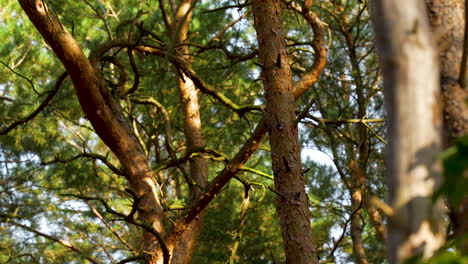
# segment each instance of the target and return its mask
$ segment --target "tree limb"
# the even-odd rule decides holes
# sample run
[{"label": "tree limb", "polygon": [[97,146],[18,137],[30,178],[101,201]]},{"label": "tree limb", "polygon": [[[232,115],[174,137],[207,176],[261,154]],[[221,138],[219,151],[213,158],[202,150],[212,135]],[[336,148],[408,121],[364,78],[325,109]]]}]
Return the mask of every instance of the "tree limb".
[{"label": "tree limb", "polygon": [[33,112],[26,116],[17,120],[7,127],[4,128],[0,130],[0,135],[4,135],[8,133],[14,129],[18,126],[25,123],[29,121],[38,115],[51,101],[57,93],[63,82],[68,75],[67,72],[65,72],[61,74],[56,82],[55,86],[49,93],[46,98]]}]

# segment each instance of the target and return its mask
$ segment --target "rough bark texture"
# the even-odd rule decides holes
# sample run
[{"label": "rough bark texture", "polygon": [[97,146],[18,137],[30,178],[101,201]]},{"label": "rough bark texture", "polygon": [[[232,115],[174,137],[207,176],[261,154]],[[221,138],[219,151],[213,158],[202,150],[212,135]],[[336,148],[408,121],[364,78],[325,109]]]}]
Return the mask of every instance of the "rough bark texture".
[{"label": "rough bark texture", "polygon": [[290,264],[296,264],[319,263],[312,238],[312,233],[310,225],[307,195],[304,188],[304,180],[301,170],[300,150],[297,127],[295,123],[294,98],[293,87],[291,81],[292,77],[282,24],[280,0],[253,0],[252,4],[259,47],[259,54],[262,67],[262,79],[265,87],[267,119],[267,126],[269,131],[272,156],[272,162],[277,198],[277,209],[280,219],[286,255],[286,262]]},{"label": "rough bark texture", "polygon": [[[117,47],[123,48],[129,46],[139,51],[157,56],[164,56],[168,54],[155,48],[141,44],[131,44],[128,39],[108,41],[103,45],[87,59],[76,42],[53,13],[49,11],[42,0],[19,0],[23,8],[35,26],[65,66],[72,79],[82,107],[96,132],[115,154],[119,159],[132,187],[141,198],[138,209],[140,220],[153,225],[153,230],[145,231],[143,237],[144,250],[147,254],[146,263],[168,263],[172,253],[174,263],[189,263],[195,244],[195,238],[200,231],[195,230],[202,223],[197,221],[203,214],[203,210],[232,177],[242,169],[243,165],[258,148],[263,137],[267,130],[267,122],[265,118],[260,122],[250,138],[220,174],[211,182],[202,195],[198,195],[200,188],[206,184],[203,173],[205,165],[199,162],[194,161],[192,167],[193,175],[198,184],[194,185],[191,194],[198,197],[189,210],[177,220],[172,231],[166,235],[163,224],[164,214],[160,204],[153,172],[150,168],[143,151],[125,118],[119,103],[113,99],[104,83],[97,66],[100,59],[109,49]],[[315,14],[309,10],[299,11],[310,24],[314,32],[314,38],[312,45],[316,53],[313,66],[296,85],[294,91],[294,99],[298,98],[301,94],[314,84],[325,66],[326,58],[323,25]],[[167,14],[163,12],[166,24],[172,33],[179,32],[182,28],[180,22],[186,20],[190,21],[190,11],[194,1],[187,0],[181,2],[174,18],[178,18],[178,23],[173,23]],[[192,114],[198,112],[194,107],[199,104],[194,100],[196,96],[192,84],[188,84],[189,88],[181,98],[187,102],[185,111],[188,129],[193,126],[197,127],[198,114]],[[200,134],[189,135],[187,146],[204,146],[203,139]],[[175,64],[187,62],[175,56],[170,56],[170,61]],[[186,30],[184,35],[172,39],[180,42],[186,38]],[[185,73],[183,80],[190,82]],[[155,230],[159,232],[157,237],[152,234],[156,234]],[[165,244],[163,238],[167,239]],[[182,238],[183,242],[178,242]]]},{"label": "rough bark texture", "polygon": [[[82,108],[99,136],[118,158],[133,189],[141,199],[138,210],[140,220],[151,225],[160,233],[164,232],[162,221],[162,208],[159,201],[154,175],[147,161],[143,151],[137,139],[125,118],[119,103],[114,100],[100,75],[97,65],[98,57],[91,61],[87,59],[74,39],[51,11],[47,7],[42,0],[19,0],[20,4],[30,19],[65,67],[73,82]],[[154,252],[158,248],[157,238],[146,230],[143,235],[143,251]]]},{"label": "rough bark texture", "polygon": [[395,212],[389,219],[388,243],[389,263],[400,263],[409,257],[421,253],[427,258],[444,243],[445,234],[440,203],[433,204],[431,199],[434,189],[438,187],[441,176],[437,156],[440,151],[441,110],[438,100],[439,88],[437,56],[432,42],[424,1],[384,0],[374,0],[371,9],[375,27],[376,40],[384,81],[385,104],[388,114],[388,147],[386,156],[389,191],[389,201]]},{"label": "rough bark texture", "polygon": [[[460,85],[459,79],[463,49],[464,41],[465,13],[464,15],[464,0],[426,0],[429,12],[429,18],[434,34],[437,39],[439,52],[440,64],[440,73],[441,97],[443,104],[443,141],[444,147],[449,147],[456,138],[468,134],[468,107],[467,103],[468,95],[468,91],[463,89]],[[459,238],[464,234],[468,234],[468,197],[466,197],[463,203],[457,208],[450,207],[450,216],[455,237]],[[465,252],[468,252],[468,240],[461,246]]]}]

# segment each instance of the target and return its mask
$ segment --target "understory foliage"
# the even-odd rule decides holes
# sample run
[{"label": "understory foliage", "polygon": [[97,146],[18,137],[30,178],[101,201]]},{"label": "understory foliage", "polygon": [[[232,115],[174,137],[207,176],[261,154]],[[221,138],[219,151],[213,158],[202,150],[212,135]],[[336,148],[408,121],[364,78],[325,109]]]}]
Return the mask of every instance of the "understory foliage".
[{"label": "understory foliage", "polygon": [[[16,1],[0,0],[0,164],[0,263],[131,263],[144,263],[141,250],[141,229],[122,217],[131,213],[136,198],[125,177],[116,157],[100,139],[83,113],[72,84],[59,60],[44,41]],[[177,85],[181,70],[172,63],[174,40],[167,34],[160,4],[170,11],[172,1],[91,0],[75,1],[53,0],[46,3],[77,41],[87,56],[104,44],[114,40],[136,40],[164,51],[157,55],[119,47],[107,51],[99,66],[108,88],[121,106],[156,175],[161,202],[170,224],[194,203],[189,191],[188,161],[196,155],[208,160],[209,180],[214,179],[241,148],[264,115],[264,102],[261,69],[250,1],[196,1],[189,27],[189,35],[182,45],[189,46],[190,68],[205,85],[198,93],[205,147],[188,152]],[[386,142],[381,81],[367,6],[357,1],[315,1],[312,10],[320,19],[325,31],[324,41],[327,51],[327,64],[318,81],[296,101],[299,131],[302,148],[303,169],[309,201],[313,234],[321,263],[361,263],[354,252],[356,243],[363,248],[368,263],[385,263],[385,214],[370,201],[383,201],[386,194],[384,178],[383,152]],[[285,257],[280,226],[276,211],[269,143],[266,139],[241,170],[208,205],[192,263],[284,263]],[[283,17],[294,84],[312,68],[316,54],[312,45],[315,36],[308,22],[288,4],[284,3]],[[460,175],[466,160],[466,138],[451,152],[446,153],[448,167]],[[460,177],[445,184],[442,192],[464,192],[457,188]],[[359,201],[352,199],[358,190],[362,195]],[[293,1],[300,5],[305,1]]]}]

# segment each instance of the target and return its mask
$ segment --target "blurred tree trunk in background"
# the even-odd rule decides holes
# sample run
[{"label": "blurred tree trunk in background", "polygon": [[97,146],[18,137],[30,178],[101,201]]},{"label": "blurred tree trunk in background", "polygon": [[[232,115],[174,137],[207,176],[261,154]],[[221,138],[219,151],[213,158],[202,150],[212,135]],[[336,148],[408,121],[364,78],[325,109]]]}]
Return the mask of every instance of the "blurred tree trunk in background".
[{"label": "blurred tree trunk in background", "polygon": [[[460,85],[464,82],[460,78],[460,73],[462,62],[462,56],[464,47],[465,11],[465,0],[425,0],[429,11],[429,19],[432,27],[434,38],[436,39],[439,53],[440,65],[440,74],[441,96],[443,107],[443,135],[442,139],[444,148],[451,146],[455,139],[464,135],[468,135],[468,93],[467,88]],[[458,208],[454,208],[454,205],[449,205],[449,213],[455,238],[459,238],[468,232],[468,196],[464,200]],[[468,239],[466,239],[462,247],[465,253],[468,253]]]},{"label": "blurred tree trunk in background", "polygon": [[433,44],[425,6],[423,1],[384,0],[372,2],[371,10],[375,28],[376,41],[384,82],[385,105],[388,113],[388,145],[386,158],[387,166],[387,180],[389,188],[389,202],[395,212],[389,217],[388,240],[387,245],[390,263],[401,263],[410,257],[421,254],[426,258],[431,256],[444,243],[445,233],[440,202],[433,203],[431,199],[434,191],[441,183],[441,169],[437,161],[441,146],[440,139],[441,125],[441,105],[439,101],[439,71],[436,50]]}]

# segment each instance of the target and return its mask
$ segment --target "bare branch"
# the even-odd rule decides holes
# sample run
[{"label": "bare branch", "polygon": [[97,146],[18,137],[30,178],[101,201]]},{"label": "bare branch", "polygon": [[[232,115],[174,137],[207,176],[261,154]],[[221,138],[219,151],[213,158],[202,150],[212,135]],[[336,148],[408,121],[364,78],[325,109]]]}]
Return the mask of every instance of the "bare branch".
[{"label": "bare branch", "polygon": [[127,222],[140,227],[154,235],[159,243],[164,257],[163,264],[169,264],[170,254],[165,241],[161,234],[151,225],[140,220],[134,218],[134,213],[138,207],[139,202],[141,199],[141,197],[135,200],[132,206],[132,209],[129,215],[126,215],[113,209],[105,200],[99,197],[89,197],[80,195],[72,194],[64,194],[61,196],[69,196],[78,198],[86,201],[93,200],[101,202],[105,208],[107,212],[119,217],[123,220]]},{"label": "bare branch", "polygon": [[35,117],[47,106],[57,93],[63,82],[68,75],[66,71],[60,75],[60,76],[57,81],[54,88],[51,90],[46,98],[33,112],[26,116],[18,120],[17,120],[7,127],[0,130],[0,135],[4,135],[8,133],[12,130],[16,128],[16,127],[29,121]]},{"label": "bare branch", "polygon": [[99,212],[94,205],[89,202],[90,201],[85,201],[91,209],[91,210],[111,232],[112,233],[116,236],[118,240],[122,242],[131,252],[134,252],[134,250],[130,244],[129,243],[129,242],[122,238],[122,236],[111,226],[109,222],[107,222],[104,218]]},{"label": "bare branch", "polygon": [[[43,237],[47,239],[55,242],[83,256],[92,263],[96,264],[103,263],[104,263],[104,261],[99,259],[94,258],[86,254],[80,249],[75,246],[71,241],[63,239],[44,233],[25,225],[10,219],[8,219],[8,223],[9,223],[26,230],[39,236]],[[0,216],[3,217],[5,216]]]},{"label": "bare branch", "polygon": [[99,154],[93,153],[84,152],[84,153],[79,154],[70,158],[65,159],[61,159],[57,157],[49,161],[45,161],[41,162],[41,165],[47,165],[55,163],[61,163],[65,164],[73,161],[80,158],[89,158],[101,161],[102,162],[113,172],[118,175],[125,176],[126,176],[125,172],[122,170],[118,168],[109,161],[106,156],[103,156]]},{"label": "bare branch", "polygon": [[464,89],[467,89],[466,84],[467,86],[467,79],[468,71],[467,73],[468,53],[468,4],[468,0],[465,0],[465,22],[464,41],[463,52],[462,57],[460,74],[459,79],[460,86]]},{"label": "bare branch", "polygon": [[10,70],[11,72],[25,80],[29,83],[33,91],[38,95],[42,95],[42,94],[38,92],[32,80],[31,79],[16,71],[12,67],[8,66],[5,62],[1,61],[0,62],[0,63]]}]

